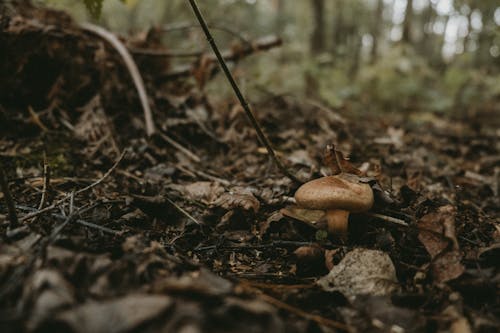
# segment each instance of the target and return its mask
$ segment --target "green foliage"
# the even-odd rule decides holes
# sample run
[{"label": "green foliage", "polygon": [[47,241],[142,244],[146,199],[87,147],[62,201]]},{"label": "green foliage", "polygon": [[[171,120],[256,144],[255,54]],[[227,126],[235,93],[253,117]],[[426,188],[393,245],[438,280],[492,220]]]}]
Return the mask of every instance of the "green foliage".
[{"label": "green foliage", "polygon": [[92,16],[92,17],[96,18],[100,17],[100,16],[102,9],[102,5],[104,0],[84,0],[85,5],[87,9]]},{"label": "green foliage", "polygon": [[[101,14],[104,0],[83,0],[84,3],[86,8],[93,18],[99,18]],[[123,3],[127,0],[119,0]]]}]

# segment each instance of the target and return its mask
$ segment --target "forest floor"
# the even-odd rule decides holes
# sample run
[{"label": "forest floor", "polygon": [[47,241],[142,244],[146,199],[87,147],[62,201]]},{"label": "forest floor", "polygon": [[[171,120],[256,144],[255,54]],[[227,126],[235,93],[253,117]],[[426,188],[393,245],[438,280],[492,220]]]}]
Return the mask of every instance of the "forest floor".
[{"label": "forest floor", "polygon": [[[275,167],[234,98],[212,98],[203,93],[203,84],[217,73],[217,64],[204,55],[188,71],[175,68],[163,57],[135,54],[153,109],[156,134],[147,139],[137,92],[119,56],[105,41],[81,29],[63,13],[23,6],[0,18],[0,58],[0,161],[9,186],[0,193],[0,331],[163,332],[494,332],[500,330],[500,196],[500,121],[491,111],[463,113],[454,119],[419,110],[410,110],[397,114],[369,114],[356,112],[348,105],[334,111],[315,101],[271,94],[251,104],[281,159],[302,182],[332,173],[323,161],[325,146],[334,143],[376,191],[376,205],[370,213],[351,214],[347,238],[322,233],[322,213],[296,208],[293,197],[298,186]],[[125,41],[127,47],[160,50],[153,33]],[[12,195],[18,222],[9,216],[6,195]],[[233,48],[233,57],[246,55]]]}]

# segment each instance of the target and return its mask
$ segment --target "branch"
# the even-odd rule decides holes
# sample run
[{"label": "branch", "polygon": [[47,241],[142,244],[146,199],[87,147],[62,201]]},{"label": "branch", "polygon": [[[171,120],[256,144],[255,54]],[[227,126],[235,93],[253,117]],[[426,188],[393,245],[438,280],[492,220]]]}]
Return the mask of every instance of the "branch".
[{"label": "branch", "polygon": [[226,64],[222,55],[219,50],[197,5],[195,0],[188,0],[206,36],[208,41],[216,56],[220,66],[233,89],[241,105],[255,130],[261,142],[265,147],[270,157],[271,157],[275,164],[282,173],[296,183],[303,183],[288,171],[288,170],[277,157],[269,141],[261,128],[248,103],[241,92]]},{"label": "branch", "polygon": [[113,46],[122,58],[135,84],[142,106],[144,114],[147,135],[150,136],[155,133],[155,128],[151,110],[148,102],[148,98],[142,77],[137,66],[128,50],[124,45],[115,35],[103,28],[89,23],[82,23],[81,27],[85,30],[99,36]]},{"label": "branch", "polygon": [[[221,55],[225,61],[238,61],[244,57],[260,51],[263,51],[277,47],[282,45],[282,41],[279,37],[271,35],[256,40],[238,50],[233,49],[224,51]],[[191,75],[193,71],[193,66],[185,66],[181,68],[168,73],[161,78],[164,79],[173,79]],[[174,53],[164,50],[154,50],[144,49],[140,51],[143,55],[158,56],[174,56]],[[205,61],[212,63],[218,61],[217,57],[213,55],[207,56]],[[200,52],[196,54],[200,56],[204,54]],[[194,56],[195,52],[193,52],[189,54]],[[184,57],[188,55],[188,53],[184,53]],[[136,48],[132,52],[138,51]]]}]

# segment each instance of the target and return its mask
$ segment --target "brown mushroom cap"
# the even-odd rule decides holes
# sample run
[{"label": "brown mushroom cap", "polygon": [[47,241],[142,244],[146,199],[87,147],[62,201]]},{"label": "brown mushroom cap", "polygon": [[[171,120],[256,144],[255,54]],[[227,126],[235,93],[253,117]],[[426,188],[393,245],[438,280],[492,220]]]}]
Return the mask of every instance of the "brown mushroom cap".
[{"label": "brown mushroom cap", "polygon": [[304,184],[296,191],[295,196],[296,201],[299,206],[310,209],[315,209],[328,210],[335,209],[346,210],[352,212],[360,212],[369,210],[372,206],[374,201],[373,192],[369,184],[358,182],[355,177],[351,177],[344,174],[339,175],[324,177],[310,181]]}]

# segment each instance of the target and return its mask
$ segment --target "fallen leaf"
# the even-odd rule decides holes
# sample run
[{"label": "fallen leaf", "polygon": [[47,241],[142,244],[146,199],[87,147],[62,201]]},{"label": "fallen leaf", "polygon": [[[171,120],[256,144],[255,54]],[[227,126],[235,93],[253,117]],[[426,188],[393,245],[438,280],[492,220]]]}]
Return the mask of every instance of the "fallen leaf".
[{"label": "fallen leaf", "polygon": [[431,269],[435,283],[442,283],[454,279],[460,276],[465,270],[464,266],[460,263],[461,257],[458,244],[455,233],[455,222],[456,210],[454,206],[449,205],[439,207],[437,211],[424,215],[418,222],[419,233],[418,238],[432,258]]},{"label": "fallen leaf", "polygon": [[336,150],[334,145],[327,145],[325,149],[323,158],[325,166],[329,167],[334,175],[342,173],[342,172],[360,176],[363,174],[362,172],[351,164],[348,159],[344,157],[342,151]]},{"label": "fallen leaf", "polygon": [[280,212],[284,215],[306,223],[315,224],[325,217],[325,210],[314,210],[301,208],[297,206],[289,206],[280,210]]},{"label": "fallen leaf", "polygon": [[131,331],[147,321],[156,317],[170,308],[174,304],[170,297],[162,295],[130,294],[121,298],[99,302],[91,301],[83,304],[75,308],[62,312],[53,319],[57,323],[63,323],[71,328],[72,332],[79,333],[89,332],[98,333],[112,333],[127,332]]},{"label": "fallen leaf", "polygon": [[391,293],[398,289],[398,283],[394,266],[389,256],[382,251],[357,248],[346,254],[339,264],[333,267],[329,274],[318,280],[317,284],[327,291],[338,291],[348,297],[362,294],[379,295],[386,295]]},{"label": "fallen leaf", "polygon": [[225,209],[230,210],[237,208],[245,210],[253,210],[255,214],[258,212],[260,207],[260,203],[251,192],[246,190],[243,188],[236,188],[231,191],[223,194],[216,200],[212,204],[212,205],[221,207]]}]

